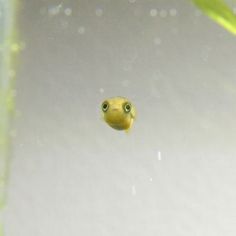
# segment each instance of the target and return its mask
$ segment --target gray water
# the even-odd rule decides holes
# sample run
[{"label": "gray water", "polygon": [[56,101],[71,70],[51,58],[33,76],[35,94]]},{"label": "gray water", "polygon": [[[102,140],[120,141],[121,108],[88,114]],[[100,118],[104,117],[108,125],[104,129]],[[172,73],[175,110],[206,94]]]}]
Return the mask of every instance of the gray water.
[{"label": "gray water", "polygon": [[[18,116],[15,120],[14,127],[16,133],[13,143],[10,184],[9,182],[7,215],[5,222],[6,236],[66,236],[70,235],[97,236],[154,236],[159,235],[232,236],[236,235],[236,148],[235,144],[236,136],[236,66],[236,38],[201,14],[189,1],[161,0],[157,1],[131,0],[108,0],[30,1],[22,0],[20,5],[19,24],[21,39],[25,45],[25,49],[21,54],[17,83],[17,96],[16,107]],[[128,97],[137,107],[137,119],[129,134],[111,129],[101,118],[100,105],[104,99],[118,95]]]}]

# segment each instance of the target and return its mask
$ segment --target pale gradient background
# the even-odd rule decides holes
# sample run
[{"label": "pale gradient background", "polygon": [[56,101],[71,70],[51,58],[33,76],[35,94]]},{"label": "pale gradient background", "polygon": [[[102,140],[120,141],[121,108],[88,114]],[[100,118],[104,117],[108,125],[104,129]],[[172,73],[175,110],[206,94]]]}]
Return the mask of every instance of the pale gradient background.
[{"label": "pale gradient background", "polygon": [[[6,215],[6,236],[70,236],[74,235],[93,236],[177,236],[236,236],[236,126],[235,122],[236,110],[236,38],[201,14],[186,0],[71,0],[65,1],[21,0],[19,22],[21,37],[26,49],[21,54],[17,86],[17,116],[15,123],[16,136],[13,141],[11,174]],[[127,97],[137,106],[138,116],[130,135],[109,128],[100,117],[100,105],[104,98],[118,95]]]}]

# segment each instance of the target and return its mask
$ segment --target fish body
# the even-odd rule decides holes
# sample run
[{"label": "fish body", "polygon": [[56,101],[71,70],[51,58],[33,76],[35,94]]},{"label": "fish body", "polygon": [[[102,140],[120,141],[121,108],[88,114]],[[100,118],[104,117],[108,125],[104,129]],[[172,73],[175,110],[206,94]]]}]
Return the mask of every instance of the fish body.
[{"label": "fish body", "polygon": [[127,98],[121,97],[112,97],[114,98],[109,98],[102,102],[101,108],[103,116],[104,121],[111,127],[114,129],[119,130],[123,130],[128,131],[132,126],[134,120],[136,116],[136,110],[134,106]]}]

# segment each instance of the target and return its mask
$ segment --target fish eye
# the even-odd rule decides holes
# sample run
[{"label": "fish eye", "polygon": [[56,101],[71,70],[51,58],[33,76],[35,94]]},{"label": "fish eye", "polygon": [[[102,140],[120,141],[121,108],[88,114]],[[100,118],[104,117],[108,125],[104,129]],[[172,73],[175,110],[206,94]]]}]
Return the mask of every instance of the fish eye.
[{"label": "fish eye", "polygon": [[131,110],[131,104],[129,103],[125,103],[123,106],[124,111],[127,113],[129,113]]},{"label": "fish eye", "polygon": [[108,110],[109,106],[108,102],[104,101],[106,102],[103,102],[102,107],[103,112],[106,112]]}]

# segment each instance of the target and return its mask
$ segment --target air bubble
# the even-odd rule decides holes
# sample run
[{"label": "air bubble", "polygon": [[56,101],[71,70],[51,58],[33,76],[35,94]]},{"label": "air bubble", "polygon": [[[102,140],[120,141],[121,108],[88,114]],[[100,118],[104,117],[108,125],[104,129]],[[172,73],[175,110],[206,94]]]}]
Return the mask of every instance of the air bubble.
[{"label": "air bubble", "polygon": [[78,28],[78,33],[80,34],[84,34],[85,32],[85,28],[82,26]]},{"label": "air bubble", "polygon": [[157,16],[158,11],[156,10],[158,9],[151,9],[150,12],[150,16],[154,17]]},{"label": "air bubble", "polygon": [[100,88],[99,91],[102,95],[104,93],[104,89],[102,88]]},{"label": "air bubble", "polygon": [[128,0],[130,4],[131,3],[135,3],[137,1],[135,0]]},{"label": "air bubble", "polygon": [[165,17],[167,16],[167,11],[163,9],[163,10],[160,11],[160,16],[164,18]]},{"label": "air bubble", "polygon": [[173,8],[174,9],[170,9],[169,12],[170,16],[174,16],[173,17],[177,15],[177,10]]},{"label": "air bubble", "polygon": [[64,10],[64,14],[67,16],[70,16],[72,13],[72,9],[71,8],[67,8]]},{"label": "air bubble", "polygon": [[161,43],[161,39],[159,37],[155,37],[157,38],[154,38],[154,44],[156,45],[160,45]]},{"label": "air bubble", "polygon": [[136,195],[136,188],[133,184],[132,189],[132,194],[133,196]]},{"label": "air bubble", "polygon": [[103,9],[99,8],[98,8],[95,10],[95,14],[100,17],[101,16],[103,15]]}]

